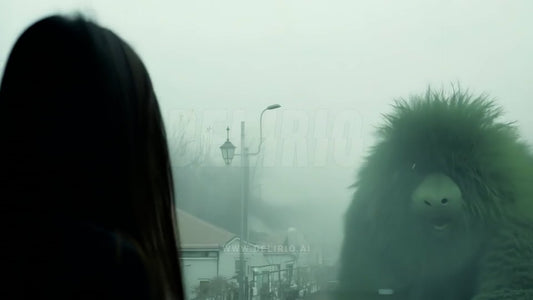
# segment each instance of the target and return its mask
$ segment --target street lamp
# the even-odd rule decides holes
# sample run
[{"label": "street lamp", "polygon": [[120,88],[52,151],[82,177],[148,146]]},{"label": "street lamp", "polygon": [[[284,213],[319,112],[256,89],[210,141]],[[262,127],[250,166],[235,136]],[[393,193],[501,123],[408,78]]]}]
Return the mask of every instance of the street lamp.
[{"label": "street lamp", "polygon": [[234,156],[234,152],[236,147],[229,141],[229,127],[227,127],[227,139],[225,143],[221,146],[220,147],[222,154],[222,156],[224,160],[226,165],[230,165],[232,160]]},{"label": "street lamp", "polygon": [[[236,147],[229,141],[229,127],[226,128],[227,134],[227,139],[225,143],[219,147],[222,153],[222,156],[224,160],[226,165],[230,165],[232,160],[235,155],[241,155],[234,152]],[[261,147],[263,142],[262,131],[262,121],[263,115],[265,111],[270,110],[276,109],[282,106],[278,104],[272,104],[267,107],[261,112],[260,117],[260,139],[258,148],[257,152],[252,153],[248,153],[248,155],[256,155],[260,153]],[[244,138],[244,122],[241,122],[241,138]],[[241,146],[243,146],[243,141],[241,141]]]},{"label": "street lamp", "polygon": [[244,300],[246,292],[245,281],[245,270],[243,248],[243,240],[248,240],[248,205],[249,181],[249,167],[248,160],[250,155],[258,155],[260,152],[263,140],[262,133],[262,120],[264,112],[282,107],[278,104],[272,104],[267,107],[261,112],[260,119],[260,139],[258,149],[256,152],[250,153],[245,145],[245,122],[241,120],[241,153],[235,153],[235,147],[229,140],[229,126],[227,129],[227,141],[220,147],[225,164],[229,165],[235,155],[241,156],[242,179],[241,192],[241,228],[239,243],[239,299]]}]

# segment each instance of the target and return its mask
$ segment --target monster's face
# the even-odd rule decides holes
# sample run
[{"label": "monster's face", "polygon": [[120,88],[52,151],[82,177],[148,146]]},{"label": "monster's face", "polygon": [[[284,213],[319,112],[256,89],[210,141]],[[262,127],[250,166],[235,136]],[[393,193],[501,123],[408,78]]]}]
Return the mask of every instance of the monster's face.
[{"label": "monster's face", "polygon": [[431,168],[432,171],[421,170],[404,174],[405,178],[410,174],[412,178],[401,180],[402,187],[398,189],[398,193],[391,194],[398,204],[393,209],[399,213],[383,223],[391,225],[386,231],[394,237],[388,236],[394,246],[395,251],[389,255],[394,270],[399,270],[400,274],[407,274],[412,278],[417,278],[421,280],[436,280],[444,274],[452,274],[463,269],[478,251],[484,233],[483,226],[469,213],[468,202],[473,196],[469,190],[462,190],[462,186],[468,186],[469,179],[440,171],[436,168]]},{"label": "monster's face", "polygon": [[421,220],[421,226],[427,227],[425,231],[437,234],[445,234],[463,225],[465,207],[462,193],[458,185],[448,176],[442,173],[432,173],[425,176],[412,193],[410,201],[410,210]]}]

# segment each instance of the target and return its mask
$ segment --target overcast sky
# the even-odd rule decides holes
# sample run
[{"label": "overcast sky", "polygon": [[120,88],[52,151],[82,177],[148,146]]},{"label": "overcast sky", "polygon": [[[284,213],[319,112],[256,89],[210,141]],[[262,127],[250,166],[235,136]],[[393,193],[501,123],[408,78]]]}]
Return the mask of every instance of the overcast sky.
[{"label": "overcast sky", "polygon": [[533,1],[527,0],[367,1],[312,1],[308,0],[226,1],[133,1],[1,0],[0,5],[0,66],[2,70],[12,45],[22,30],[39,18],[54,13],[81,12],[116,32],[133,46],[147,65],[163,110],[170,135],[186,131],[190,138],[210,149],[211,163],[222,164],[218,148],[225,140],[225,127],[230,125],[232,142],[239,147],[239,122],[245,119],[251,148],[256,147],[258,138],[258,118],[262,108],[274,103],[282,104],[282,108],[265,114],[262,167],[258,174],[264,199],[275,202],[298,201],[311,204],[324,203],[336,204],[329,214],[338,220],[352,193],[346,187],[354,181],[354,174],[366,150],[373,143],[373,126],[378,125],[382,114],[388,112],[393,99],[423,92],[429,86],[450,88],[450,83],[458,83],[476,93],[485,92],[497,99],[507,113],[507,120],[517,120],[525,139],[533,140],[533,120],[530,116],[533,84]]}]

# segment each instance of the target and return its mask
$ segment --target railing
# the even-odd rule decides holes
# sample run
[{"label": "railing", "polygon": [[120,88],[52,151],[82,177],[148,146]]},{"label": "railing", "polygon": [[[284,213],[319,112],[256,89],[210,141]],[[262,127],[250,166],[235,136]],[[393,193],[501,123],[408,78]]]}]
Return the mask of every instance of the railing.
[{"label": "railing", "polygon": [[249,297],[246,299],[257,300],[286,300],[303,299],[308,295],[315,293],[322,289],[327,289],[330,281],[332,269],[328,267],[320,266],[314,266],[312,267],[300,267],[274,270],[259,272],[254,272],[253,276],[249,282],[248,293]]},{"label": "railing", "polygon": [[[331,279],[335,277],[334,270],[330,267],[323,266],[299,267],[282,269],[277,265],[268,265],[273,267],[262,271],[257,267],[246,280],[245,289],[246,287],[245,299],[250,300],[286,300],[305,299],[309,296],[321,291],[326,291],[331,289]],[[238,294],[239,290],[235,282],[231,283],[226,281],[225,287],[221,289],[220,283],[212,287],[218,291],[198,291],[196,300],[235,300],[239,299]]]}]

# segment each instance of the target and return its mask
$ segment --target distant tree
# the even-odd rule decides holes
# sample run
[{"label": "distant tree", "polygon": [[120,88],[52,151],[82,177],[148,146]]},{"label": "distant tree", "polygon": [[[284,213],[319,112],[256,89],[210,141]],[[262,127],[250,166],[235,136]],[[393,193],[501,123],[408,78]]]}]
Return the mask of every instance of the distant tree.
[{"label": "distant tree", "polygon": [[178,167],[183,167],[200,166],[206,163],[208,159],[210,135],[210,129],[205,129],[198,133],[193,130],[196,126],[195,121],[192,117],[188,117],[184,114],[181,114],[169,121],[169,125],[167,127],[167,136],[169,147],[169,151],[173,166]]}]

